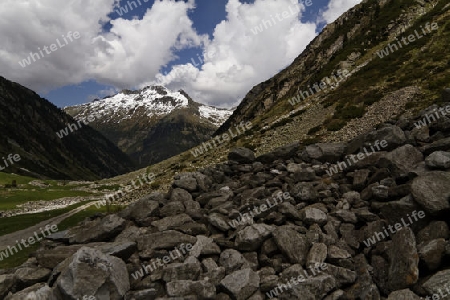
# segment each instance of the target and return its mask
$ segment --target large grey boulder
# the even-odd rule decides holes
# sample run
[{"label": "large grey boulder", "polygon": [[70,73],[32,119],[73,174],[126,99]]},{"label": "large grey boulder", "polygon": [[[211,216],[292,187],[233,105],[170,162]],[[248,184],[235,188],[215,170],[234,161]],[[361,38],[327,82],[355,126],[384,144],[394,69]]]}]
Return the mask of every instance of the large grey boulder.
[{"label": "large grey boulder", "polygon": [[303,235],[292,229],[286,226],[276,228],[273,232],[273,236],[276,244],[281,251],[289,260],[292,264],[298,263],[304,266],[310,247],[309,243],[305,235]]},{"label": "large grey boulder", "polygon": [[197,242],[197,238],[172,230],[167,231],[148,234],[137,238],[137,242],[138,248],[142,257],[151,257],[154,250],[158,250],[165,249],[170,251],[182,244],[189,244],[193,245]]},{"label": "large grey boulder", "polygon": [[448,138],[440,139],[430,144],[426,145],[421,148],[421,151],[426,155],[428,155],[436,151],[449,151],[450,149],[450,137],[446,137]]},{"label": "large grey boulder", "polygon": [[421,261],[426,265],[428,269],[433,271],[438,269],[441,265],[442,260],[444,256],[446,249],[447,242],[442,238],[424,243],[420,245],[418,250]]},{"label": "large grey boulder", "polygon": [[[450,289],[448,285],[450,281],[450,269],[445,269],[447,270],[440,271],[435,274],[428,279],[422,286],[422,287],[427,293],[431,295],[434,294],[441,295],[440,293],[442,292],[448,295],[449,295],[448,291],[445,289]],[[442,299],[448,300],[447,299],[449,298],[448,296]]]},{"label": "large grey boulder", "polygon": [[197,190],[198,186],[196,178],[192,177],[192,173],[183,173],[175,176],[175,179],[173,183],[173,186],[179,188],[184,189],[190,192],[193,192]]},{"label": "large grey boulder", "polygon": [[14,294],[9,295],[1,299],[8,300],[59,300],[64,298],[57,294],[54,290],[44,283],[37,283],[37,284],[22,290]]},{"label": "large grey boulder", "polygon": [[[382,151],[388,151],[393,150],[405,144],[407,141],[405,134],[401,128],[397,126],[393,125],[386,125],[386,126],[378,130],[372,132],[367,135],[366,140],[365,146],[369,152],[371,151],[370,147],[375,144],[376,140],[381,141],[385,140],[387,142],[387,146],[384,148],[382,148]],[[373,149],[378,150],[377,147]]]},{"label": "large grey boulder", "polygon": [[417,177],[413,180],[411,188],[414,199],[418,203],[423,207],[425,211],[433,215],[437,214],[450,209],[450,205],[449,201],[450,195],[450,173],[438,171],[429,172]]},{"label": "large grey boulder", "polygon": [[423,155],[421,152],[411,145],[407,144],[392,151],[384,155],[380,160],[380,167],[387,168],[391,171],[391,174],[397,177],[407,175],[411,172],[415,171],[420,163],[423,162]]},{"label": "large grey boulder", "polygon": [[84,244],[92,242],[104,242],[112,240],[115,237],[125,228],[126,222],[124,219],[114,214],[112,214],[103,218],[99,218],[93,221],[89,221],[86,223],[75,227],[68,230],[66,234],[69,240],[69,244]]},{"label": "large grey boulder", "polygon": [[193,257],[189,257],[182,263],[173,263],[166,266],[163,271],[163,275],[162,279],[166,282],[181,280],[194,280],[194,281],[198,279],[201,272],[201,267],[200,263],[197,259]]},{"label": "large grey boulder", "polygon": [[99,299],[121,300],[130,288],[129,276],[125,263],[120,259],[112,256],[106,255],[99,251],[88,247],[83,247],[69,259],[66,266],[62,271],[56,282],[57,287],[66,300],[74,300],[81,299],[86,295],[92,295]]},{"label": "large grey boulder", "polygon": [[249,298],[259,287],[260,282],[260,278],[258,274],[249,268],[241,270],[238,270],[227,276],[220,282],[220,285],[226,292],[229,295],[234,299],[239,300],[244,300]]},{"label": "large grey boulder", "polygon": [[317,160],[323,162],[335,163],[341,159],[344,154],[346,150],[346,144],[342,143],[319,143],[307,146],[304,151],[303,156],[307,155],[307,158]]},{"label": "large grey boulder", "polygon": [[320,225],[321,226],[325,225],[327,222],[327,214],[323,212],[323,211],[313,207],[307,207],[301,211],[300,214],[303,221],[304,222],[309,225],[316,224]]},{"label": "large grey boulder", "polygon": [[238,162],[243,164],[247,164],[251,163],[256,160],[255,159],[255,155],[253,151],[247,148],[239,147],[231,150],[228,155],[228,160],[230,160]]},{"label": "large grey boulder", "polygon": [[225,249],[220,255],[219,262],[220,266],[224,267],[227,275],[239,269],[244,266],[247,262],[243,255],[239,252],[237,250],[231,249]]},{"label": "large grey boulder", "polygon": [[13,274],[16,276],[17,282],[17,286],[21,289],[31,286],[37,283],[46,281],[50,276],[51,272],[51,270],[46,268],[38,268],[24,267],[16,270],[17,271]]},{"label": "large grey boulder", "polygon": [[188,215],[184,213],[175,216],[171,216],[155,221],[152,222],[151,225],[157,228],[159,232],[167,230],[175,229],[184,225],[188,223],[192,223],[193,222],[192,218]]},{"label": "large grey boulder", "polygon": [[201,255],[220,255],[221,251],[220,247],[215,243],[213,239],[202,235],[198,235],[196,236],[197,240],[196,242],[189,253],[189,255],[194,257],[197,258]]},{"label": "large grey boulder", "polygon": [[246,227],[238,232],[235,242],[236,247],[241,250],[248,251],[252,251],[257,249],[261,246],[263,242],[271,236],[274,229],[272,226],[265,224],[255,224]]},{"label": "large grey boulder", "polygon": [[60,263],[74,254],[81,248],[84,246],[91,248],[100,250],[102,253],[120,258],[124,260],[128,259],[137,249],[135,242],[127,241],[122,242],[102,243],[103,242],[84,244],[85,245],[78,244],[66,246],[58,246],[54,248],[49,249],[43,248],[39,249],[36,253],[36,257],[37,261],[41,267],[50,268],[54,268]]},{"label": "large grey boulder", "polygon": [[12,289],[15,286],[16,282],[15,276],[12,274],[2,274],[4,275],[0,275],[0,299],[3,299]]},{"label": "large grey boulder", "polygon": [[450,236],[450,231],[448,226],[446,222],[442,221],[432,221],[431,223],[421,230],[420,230],[416,236],[416,240],[418,245],[437,239],[441,239],[448,240]]},{"label": "large grey boulder", "polygon": [[411,228],[405,227],[394,234],[392,238],[392,243],[388,251],[390,265],[389,265],[387,286],[390,291],[393,291],[407,288],[413,286],[419,278],[419,270],[418,266],[419,262],[419,256],[417,252],[415,236]]},{"label": "large grey boulder", "polygon": [[225,232],[229,230],[231,228],[228,222],[229,222],[229,219],[221,214],[217,213],[213,213],[209,215],[208,214],[208,219],[209,223],[220,230]]},{"label": "large grey boulder", "polygon": [[136,202],[130,205],[118,214],[119,216],[127,220],[131,220],[135,222],[141,226],[146,226],[150,225],[147,219],[151,217],[155,217],[158,216],[159,210],[159,204],[157,200],[163,196],[159,194],[152,194],[142,198]]},{"label": "large grey boulder", "polygon": [[309,266],[314,266],[317,264],[321,264],[326,260],[327,256],[327,246],[323,243],[314,243],[310,249],[310,250],[307,257],[306,265]]},{"label": "large grey boulder", "polygon": [[425,160],[426,165],[431,169],[440,169],[445,170],[450,168],[450,152],[440,151],[436,151],[429,155]]}]

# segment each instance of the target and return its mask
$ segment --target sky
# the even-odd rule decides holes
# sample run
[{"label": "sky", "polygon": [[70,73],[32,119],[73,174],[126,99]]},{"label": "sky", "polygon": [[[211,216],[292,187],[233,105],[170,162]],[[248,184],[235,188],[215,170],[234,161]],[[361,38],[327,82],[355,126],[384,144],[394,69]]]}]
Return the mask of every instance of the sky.
[{"label": "sky", "polygon": [[343,13],[362,0],[129,0],[2,0],[0,12],[0,76],[19,83],[33,90],[59,107],[80,104],[115,94],[124,89],[139,89],[151,85],[163,85],[172,90],[184,89],[196,102],[227,108],[235,107],[252,87],[272,77],[291,63],[326,25],[334,21]]}]

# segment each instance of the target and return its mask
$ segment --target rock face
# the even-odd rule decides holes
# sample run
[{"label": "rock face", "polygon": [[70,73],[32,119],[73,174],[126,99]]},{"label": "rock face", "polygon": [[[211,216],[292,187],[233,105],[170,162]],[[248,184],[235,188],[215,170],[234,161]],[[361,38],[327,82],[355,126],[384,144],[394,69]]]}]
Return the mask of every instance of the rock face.
[{"label": "rock face", "polygon": [[[61,234],[56,238],[48,239],[27,263],[13,270],[2,271],[0,278],[0,297],[7,299],[81,299],[85,296],[94,296],[98,299],[269,299],[412,299],[421,299],[446,290],[450,275],[448,265],[450,254],[448,215],[450,208],[450,172],[446,167],[445,141],[450,135],[449,131],[431,131],[427,142],[416,140],[411,134],[415,122],[403,120],[383,127],[371,137],[393,141],[389,149],[366,158],[351,167],[330,175],[326,171],[353,150],[346,144],[295,145],[255,158],[251,150],[239,147],[230,154],[230,161],[192,173],[178,174],[168,194],[152,193],[139,200],[118,214],[96,216]],[[440,149],[431,151],[429,145],[439,145]],[[367,135],[362,140],[370,142]]]}]

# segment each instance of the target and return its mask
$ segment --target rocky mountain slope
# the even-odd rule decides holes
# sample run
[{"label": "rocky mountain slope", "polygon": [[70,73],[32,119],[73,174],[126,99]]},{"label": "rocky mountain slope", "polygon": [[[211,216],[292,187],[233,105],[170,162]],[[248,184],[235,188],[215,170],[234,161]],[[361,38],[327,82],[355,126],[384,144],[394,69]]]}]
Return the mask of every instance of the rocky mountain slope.
[{"label": "rocky mountain slope", "polygon": [[151,86],[138,91],[123,91],[119,94],[89,103],[65,108],[65,111],[77,119],[86,118],[91,115],[100,115],[90,125],[102,133],[133,159],[142,167],[148,166],[180,153],[209,139],[216,129],[231,115],[231,111],[224,109],[220,109],[196,103],[183,91],[173,92],[161,86]]},{"label": "rocky mountain slope", "polygon": [[[54,179],[77,179],[92,180],[114,176],[128,172],[134,167],[130,159],[109,141],[99,133],[91,128],[81,123],[81,128],[76,124],[72,125],[72,130],[68,129],[66,125],[76,123],[74,119],[46,100],[41,98],[34,92],[16,83],[11,82],[0,76],[0,155],[6,157],[10,154],[16,154],[20,156],[20,160],[6,166],[2,159],[1,172],[11,172],[38,177],[42,176]],[[68,135],[61,139],[57,134],[58,131],[66,129]]]},{"label": "rocky mountain slope", "polygon": [[450,53],[447,48],[450,41],[450,4],[444,0],[411,1],[407,0],[364,0],[324,29],[295,60],[292,64],[275,76],[256,86],[247,94],[233,114],[218,130],[215,134],[221,134],[238,122],[250,120],[255,124],[253,136],[249,145],[259,153],[265,153],[277,147],[299,140],[306,143],[317,141],[346,141],[373,128],[392,117],[406,116],[439,101],[441,91],[450,81]]},{"label": "rocky mountain slope", "polygon": [[1,272],[0,296],[8,300],[31,299],[80,299],[93,296],[97,299],[290,299],[386,299],[390,300],[435,298],[446,292],[450,278],[450,235],[448,215],[450,207],[450,101],[442,107],[432,106],[413,118],[396,121],[390,120],[375,130],[359,136],[347,143],[322,143],[305,146],[295,143],[258,157],[248,148],[236,148],[229,153],[227,162],[195,172],[178,174],[168,193],[150,193],[118,214],[94,217],[69,230],[51,235],[27,263],[15,269]]}]

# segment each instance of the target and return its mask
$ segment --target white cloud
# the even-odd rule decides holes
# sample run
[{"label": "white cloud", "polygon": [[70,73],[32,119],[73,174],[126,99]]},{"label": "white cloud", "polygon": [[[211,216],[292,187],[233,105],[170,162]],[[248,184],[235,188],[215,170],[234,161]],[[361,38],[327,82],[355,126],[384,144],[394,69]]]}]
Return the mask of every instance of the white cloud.
[{"label": "white cloud", "polygon": [[[213,39],[205,45],[203,53],[204,64],[199,70],[192,64],[174,66],[169,74],[160,78],[160,82],[172,88],[183,88],[196,100],[207,104],[232,106],[237,104],[253,86],[271,77],[294,60],[315,36],[316,25],[312,23],[302,24],[299,19],[306,8],[297,4],[293,4],[291,0],[256,0],[254,4],[243,4],[236,0],[230,0],[226,6],[227,18],[215,27]],[[263,31],[256,34],[251,30],[260,25],[266,20],[266,27],[261,27]],[[199,62],[199,58],[193,58],[193,63]],[[283,19],[283,11],[287,17]]]},{"label": "white cloud", "polygon": [[[205,63],[201,68],[193,63],[174,66],[170,74],[160,78],[162,83],[173,89],[184,88],[195,101],[222,106],[236,105],[254,85],[266,80],[291,63],[315,36],[316,25],[312,23],[303,24],[299,20],[306,7],[293,4],[294,0],[257,0],[252,4],[243,4],[236,0],[229,0],[226,8],[228,17],[215,27],[213,38],[197,34],[187,12],[195,7],[194,1],[156,0],[154,5],[148,9],[142,19],[125,20],[121,18],[111,21],[111,32],[102,32],[102,25],[111,20],[108,16],[114,10],[117,0],[70,1],[70,5],[60,0],[3,0],[0,16],[0,35],[2,39],[0,46],[0,69],[2,75],[40,92],[93,79],[120,89],[140,87],[153,82],[160,69],[176,58],[176,50],[197,47],[203,51]],[[24,68],[18,64],[32,52],[38,52],[38,47],[49,46],[69,31],[80,33],[81,38],[52,53]],[[252,32],[255,26],[260,26],[263,20],[274,23],[257,35]],[[281,19],[283,11],[287,17]]]},{"label": "white cloud", "polygon": [[329,4],[325,10],[322,14],[322,16],[321,20],[324,21],[329,24],[333,22],[340,16],[345,12],[356,5],[362,2],[362,0],[330,0]]},{"label": "white cloud", "polygon": [[[70,84],[75,84],[91,79],[121,88],[131,88],[155,76],[161,67],[174,59],[173,48],[181,49],[201,45],[207,38],[203,36],[198,36],[192,28],[192,22],[188,17],[188,10],[194,8],[193,0],[188,2],[168,0],[161,1],[157,0],[152,7],[148,9],[143,19],[126,20],[121,18],[111,21],[112,27],[109,33],[102,32],[102,25],[109,21],[108,13],[112,13],[117,1],[111,0],[71,1],[69,6],[64,0],[6,0],[0,11],[0,35],[2,39],[0,46],[0,68],[3,76],[21,83],[40,92]],[[78,31],[81,37],[23,68],[18,62],[28,57],[31,52],[38,53],[38,49],[52,44],[70,31]]]}]

